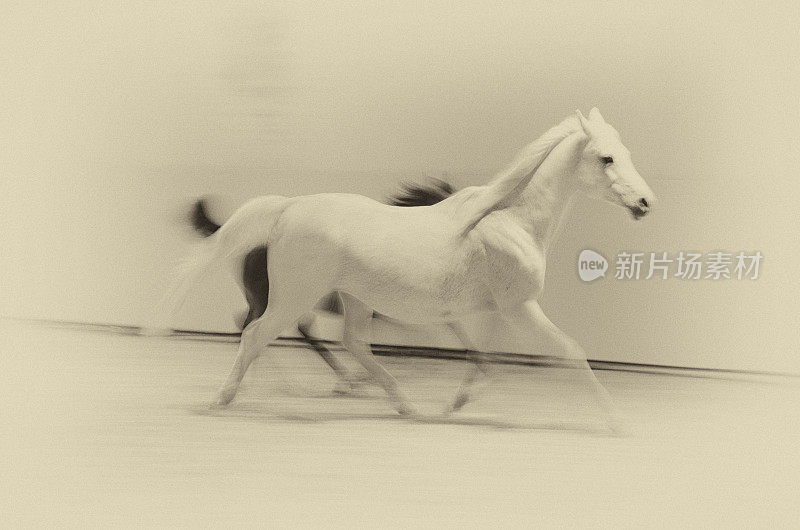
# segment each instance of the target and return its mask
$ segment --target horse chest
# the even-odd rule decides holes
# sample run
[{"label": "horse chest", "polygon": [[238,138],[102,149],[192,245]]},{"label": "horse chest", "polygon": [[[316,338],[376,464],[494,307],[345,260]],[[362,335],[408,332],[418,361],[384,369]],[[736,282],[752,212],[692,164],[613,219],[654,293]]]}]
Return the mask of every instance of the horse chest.
[{"label": "horse chest", "polygon": [[484,249],[483,266],[486,284],[498,305],[516,305],[529,300],[537,298],[543,288],[546,263],[544,252],[531,236],[518,224],[497,222],[478,227],[474,236]]}]

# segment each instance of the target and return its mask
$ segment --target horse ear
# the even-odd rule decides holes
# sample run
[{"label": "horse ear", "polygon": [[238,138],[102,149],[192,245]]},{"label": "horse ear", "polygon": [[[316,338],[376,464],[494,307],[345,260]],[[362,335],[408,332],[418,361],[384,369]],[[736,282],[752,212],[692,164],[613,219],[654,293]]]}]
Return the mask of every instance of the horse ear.
[{"label": "horse ear", "polygon": [[588,122],[579,109],[575,111],[580,121],[582,127],[585,134],[589,135],[588,124]]},{"label": "horse ear", "polygon": [[589,119],[593,121],[597,121],[605,123],[605,121],[599,110],[595,107],[593,107],[590,112],[589,115]]}]

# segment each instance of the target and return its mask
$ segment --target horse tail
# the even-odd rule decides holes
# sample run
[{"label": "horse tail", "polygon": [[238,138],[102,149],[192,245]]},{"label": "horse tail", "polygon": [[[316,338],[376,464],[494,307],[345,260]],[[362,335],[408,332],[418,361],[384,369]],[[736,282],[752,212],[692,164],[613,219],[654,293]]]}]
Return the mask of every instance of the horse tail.
[{"label": "horse tail", "polygon": [[196,242],[192,251],[175,270],[175,277],[153,314],[154,321],[146,329],[164,330],[164,322],[168,322],[181,307],[192,290],[204,276],[216,269],[225,269],[236,274],[249,253],[259,247],[268,247],[272,231],[280,215],[288,204],[286,197],[272,196],[264,196],[252,200],[241,207],[223,224],[219,225],[207,216],[204,200],[198,200],[193,206],[189,219],[193,227],[206,237]]},{"label": "horse tail", "polygon": [[204,239],[195,243],[189,254],[175,267],[172,278],[166,292],[162,295],[141,331],[142,335],[169,335],[174,331],[170,326],[172,319],[184,304],[192,289],[211,268],[217,255],[217,247],[211,239]]},{"label": "horse tail", "polygon": [[396,194],[388,198],[386,202],[391,205],[404,207],[429,206],[440,202],[453,194],[455,190],[451,184],[440,179],[430,178],[428,183],[418,183],[406,182],[401,185],[401,190]]},{"label": "horse tail", "polygon": [[189,220],[192,226],[198,233],[204,237],[208,237],[216,232],[220,229],[221,225],[216,223],[210,218],[207,212],[207,201],[204,197],[195,202],[189,214]]}]

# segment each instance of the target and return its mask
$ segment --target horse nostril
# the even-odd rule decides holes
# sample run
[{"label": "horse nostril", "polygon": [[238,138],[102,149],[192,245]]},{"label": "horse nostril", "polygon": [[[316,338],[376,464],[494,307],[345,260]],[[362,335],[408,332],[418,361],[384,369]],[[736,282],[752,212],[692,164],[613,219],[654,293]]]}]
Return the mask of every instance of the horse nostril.
[{"label": "horse nostril", "polygon": [[647,208],[649,205],[646,199],[642,198],[639,201],[639,205],[644,208]]}]

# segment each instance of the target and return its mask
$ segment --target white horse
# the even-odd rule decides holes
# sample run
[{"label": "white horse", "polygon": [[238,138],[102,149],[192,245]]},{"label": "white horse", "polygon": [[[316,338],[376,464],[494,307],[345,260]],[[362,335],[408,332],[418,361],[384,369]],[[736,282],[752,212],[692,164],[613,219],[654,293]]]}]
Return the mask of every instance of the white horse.
[{"label": "white horse", "polygon": [[[319,299],[332,291],[341,292],[345,323],[343,344],[387,393],[391,403],[400,414],[414,414],[414,408],[391,375],[375,360],[370,349],[370,324],[373,310],[392,318],[411,323],[443,322],[450,326],[468,350],[483,351],[481,337],[471,337],[460,323],[466,315],[497,313],[532,341],[546,336],[557,356],[575,361],[593,388],[613,427],[615,421],[611,399],[592,373],[583,350],[547,318],[536,300],[543,287],[547,251],[569,199],[578,190],[628,209],[636,220],[647,214],[654,201],[653,193],[636,170],[618,133],[594,108],[586,119],[579,110],[522,150],[514,162],[486,185],[466,188],[432,206],[405,208],[386,205],[359,195],[325,194],[296,197],[265,196],[247,202],[214,234],[203,242],[183,275],[182,285],[173,292],[178,301],[211,266],[225,266],[237,277],[246,255],[256,246],[268,247],[267,266],[271,285],[267,310],[244,329],[235,362],[215,401],[225,407],[235,396],[244,374],[261,349],[312,309]],[[469,385],[481,367],[477,367],[466,379],[451,409],[459,408],[469,397]]]}]

